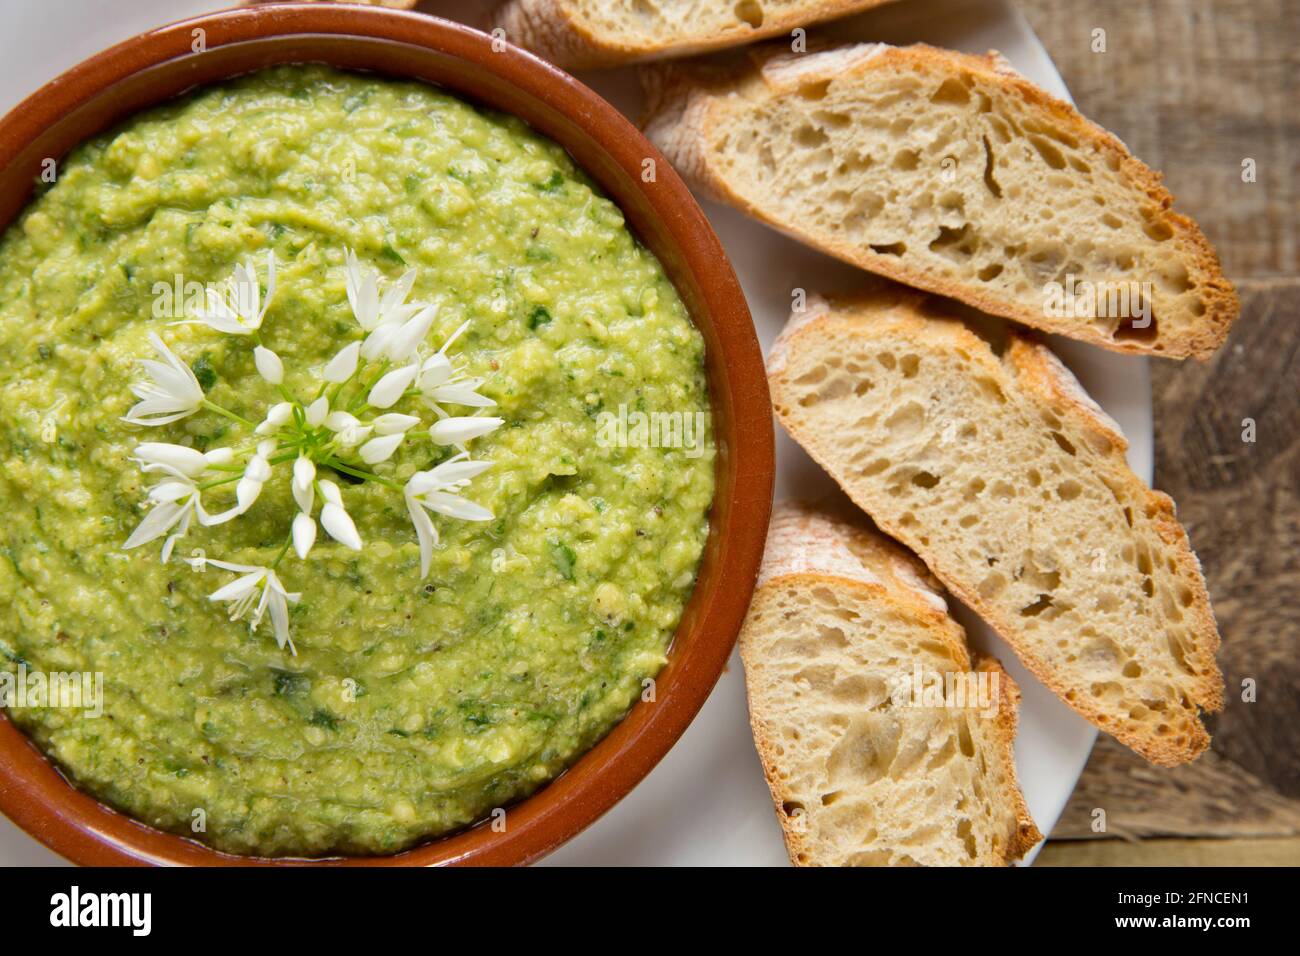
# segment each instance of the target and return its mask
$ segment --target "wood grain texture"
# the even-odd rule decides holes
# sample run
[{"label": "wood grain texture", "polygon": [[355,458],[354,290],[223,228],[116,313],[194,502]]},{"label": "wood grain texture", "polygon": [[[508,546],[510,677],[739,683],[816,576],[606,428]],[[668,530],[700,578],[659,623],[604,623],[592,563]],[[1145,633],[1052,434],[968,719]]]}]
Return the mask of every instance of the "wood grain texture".
[{"label": "wood grain texture", "polygon": [[1300,836],[1282,839],[1203,840],[1191,839],[1160,839],[1137,844],[1121,841],[1095,841],[1088,843],[1057,842],[1047,845],[1036,860],[1036,866],[1071,866],[1094,867],[1121,866],[1176,866],[1199,867],[1252,866],[1290,867],[1300,864]]},{"label": "wood grain texture", "polygon": [[[1050,52],[1084,113],[1119,135],[1144,161],[1162,170],[1179,208],[1200,222],[1243,297],[1243,314],[1224,348],[1208,364],[1155,362],[1156,485],[1172,495],[1203,564],[1224,640],[1220,659],[1229,689],[1226,711],[1212,721],[1213,749],[1195,764],[1169,771],[1152,767],[1106,737],[1100,740],[1040,862],[1050,864],[1300,862],[1300,840],[1207,840],[1196,850],[1183,840],[1155,839],[1136,850],[1131,842],[1146,837],[1295,837],[1300,834],[1300,530],[1300,258],[1300,62],[1293,41],[1300,13],[1298,0],[1100,0],[1083,9],[1072,0],[1021,0],[1020,7]],[[1257,182],[1241,182],[1242,159],[1256,159]],[[1091,51],[1094,29],[1106,30],[1107,52]],[[1064,840],[1121,836],[1103,847]],[[1093,832],[1094,810],[1106,810],[1106,832]],[[1242,700],[1246,679],[1255,681],[1256,701]],[[1243,441],[1246,418],[1255,423],[1255,441]]]}]

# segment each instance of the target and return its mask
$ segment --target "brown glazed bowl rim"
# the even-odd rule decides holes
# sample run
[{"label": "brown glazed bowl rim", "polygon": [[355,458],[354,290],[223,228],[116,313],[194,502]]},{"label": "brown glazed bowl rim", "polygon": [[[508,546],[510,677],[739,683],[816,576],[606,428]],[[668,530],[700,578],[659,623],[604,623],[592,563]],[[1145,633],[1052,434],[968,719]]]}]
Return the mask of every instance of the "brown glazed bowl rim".
[{"label": "brown glazed bowl rim", "polygon": [[[656,685],[656,701],[637,703],[621,723],[567,771],[508,810],[505,833],[480,825],[387,857],[346,857],[311,861],[230,856],[131,820],[72,787],[0,710],[0,812],[62,856],[82,865],[355,865],[520,864],[538,859],[581,831],[628,793],[670,749],[699,710],[725,667],[750,599],[761,559],[773,495],[774,461],[772,420],[762,355],[739,283],[715,234],[688,190],[656,149],[613,107],[578,81],[534,56],[466,27],[429,16],[360,6],[288,4],[224,11],[172,24],[132,38],[76,66],[24,101],[0,122],[0,230],[8,227],[26,206],[45,157],[60,159],[74,146],[147,107],[192,88],[277,63],[314,62],[433,82],[467,98],[519,116],[563,146],[621,207],[631,227],[660,258],[704,336],[714,422],[717,484],[709,537],[696,586]],[[653,181],[643,182],[643,162],[654,160]]]}]

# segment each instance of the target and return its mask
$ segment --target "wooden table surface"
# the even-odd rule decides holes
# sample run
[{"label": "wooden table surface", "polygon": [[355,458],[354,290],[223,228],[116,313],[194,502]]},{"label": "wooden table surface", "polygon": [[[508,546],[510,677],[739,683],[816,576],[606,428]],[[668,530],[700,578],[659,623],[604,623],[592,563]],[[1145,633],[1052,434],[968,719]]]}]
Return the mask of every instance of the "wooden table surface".
[{"label": "wooden table surface", "polygon": [[[1203,565],[1224,641],[1219,659],[1227,681],[1226,710],[1211,722],[1213,748],[1192,765],[1171,771],[1154,767],[1102,736],[1039,865],[1300,864],[1300,547],[1300,139],[1300,0],[1018,0],[1084,113],[1122,138],[1134,153],[1162,172],[1180,210],[1199,221],[1243,299],[1243,314],[1224,348],[1209,363],[1155,361],[1156,486],[1171,494]],[[1092,52],[1096,29],[1105,30],[1106,52]],[[1243,182],[1243,162],[1254,160],[1255,182]],[[1105,833],[1093,832],[1098,809],[1105,811]],[[1254,701],[1244,700],[1243,681],[1254,687]],[[1250,419],[1255,441],[1242,440]]]}]

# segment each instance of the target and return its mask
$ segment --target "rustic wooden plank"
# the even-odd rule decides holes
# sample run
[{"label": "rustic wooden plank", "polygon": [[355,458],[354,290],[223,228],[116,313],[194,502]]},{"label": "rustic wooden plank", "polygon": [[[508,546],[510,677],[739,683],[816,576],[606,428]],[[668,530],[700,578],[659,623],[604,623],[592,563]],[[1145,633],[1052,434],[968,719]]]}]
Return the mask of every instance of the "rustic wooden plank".
[{"label": "rustic wooden plank", "polygon": [[[1173,769],[1153,767],[1107,737],[1099,741],[1067,808],[1051,835],[1053,843],[1064,839],[1117,838],[1129,840],[1167,836],[1244,837],[1291,836],[1300,834],[1300,802],[1287,797],[1256,776],[1211,750],[1191,765]],[[1099,820],[1105,824],[1105,831],[1096,830]],[[1105,811],[1104,821],[1097,814],[1098,810]]]},{"label": "rustic wooden plank", "polygon": [[1278,839],[1243,839],[1221,840],[1169,839],[1133,843],[1122,841],[1061,842],[1049,843],[1035,860],[1035,866],[1068,866],[1091,867],[1130,866],[1185,866],[1189,867],[1256,866],[1294,867],[1300,864],[1300,837]]}]

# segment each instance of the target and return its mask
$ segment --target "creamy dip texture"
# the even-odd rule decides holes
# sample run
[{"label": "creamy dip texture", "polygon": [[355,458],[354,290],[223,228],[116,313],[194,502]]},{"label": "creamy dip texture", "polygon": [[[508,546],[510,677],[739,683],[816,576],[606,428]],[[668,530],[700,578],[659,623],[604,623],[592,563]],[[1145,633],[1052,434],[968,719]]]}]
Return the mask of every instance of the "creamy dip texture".
[{"label": "creamy dip texture", "polygon": [[[102,717],[69,707],[11,706],[8,713],[78,785],[136,818],[233,852],[278,855],[392,852],[481,818],[552,779],[618,722],[662,664],[701,558],[714,486],[711,448],[619,447],[598,439],[601,412],[708,413],[702,341],[658,261],[631,236],[622,216],[558,147],[513,118],[483,111],[429,87],[303,66],[260,73],[153,110],[79,148],[0,242],[0,665],[11,671],[103,674]],[[305,561],[290,552],[278,569],[286,587],[304,595],[289,611],[296,656],[207,598],[233,575],[179,560],[203,554],[254,566],[273,561],[295,509],[285,474],[238,521],[190,529],[166,564],[155,545],[126,551],[121,546],[144,515],[150,479],[129,459],[144,440],[208,448],[232,442],[233,422],[206,411],[155,429],[123,423],[153,331],[192,369],[210,401],[255,420],[277,396],[255,371],[251,340],[177,322],[187,283],[221,283],[245,257],[278,259],[277,289],[260,336],[284,361],[287,388],[310,393],[328,359],[361,335],[345,294],[345,248],[391,280],[415,268],[414,298],[441,302],[431,344],[470,321],[453,354],[506,423],[473,444],[473,456],[494,462],[465,492],[495,515],[489,523],[433,518],[441,537],[426,578],[403,496],[380,484],[338,481],[365,547],[355,552],[322,534]],[[374,470],[398,483],[455,451],[414,441]]]}]

